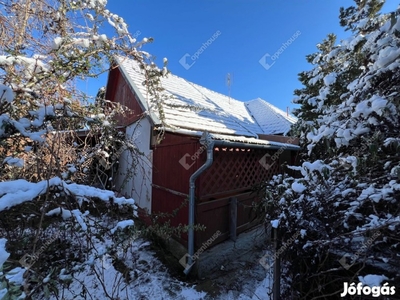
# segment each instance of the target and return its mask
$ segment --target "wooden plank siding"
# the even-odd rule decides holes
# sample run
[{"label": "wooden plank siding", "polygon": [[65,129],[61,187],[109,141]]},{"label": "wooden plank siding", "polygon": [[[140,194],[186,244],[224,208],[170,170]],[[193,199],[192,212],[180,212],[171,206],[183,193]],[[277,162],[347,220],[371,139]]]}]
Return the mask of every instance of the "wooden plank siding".
[{"label": "wooden plank siding", "polygon": [[[191,162],[189,156],[186,161],[193,166],[186,170],[179,160],[186,154],[193,155],[199,149],[200,145],[198,138],[191,137],[183,135],[179,135],[166,132],[163,140],[159,145],[153,146],[153,165],[152,212],[157,213],[162,212],[167,213],[171,213],[182,205],[183,202],[188,201],[189,186],[189,181],[190,177],[205,161],[205,153],[201,158]],[[170,220],[172,226],[177,226],[180,224],[188,225],[188,202],[185,207],[179,210],[175,218]],[[188,236],[184,233],[179,239],[186,241]],[[178,192],[188,196],[177,195]]]},{"label": "wooden plank siding", "polygon": [[[196,200],[195,223],[207,226],[205,231],[195,231],[195,244],[196,250],[215,233],[219,230],[222,234],[212,244],[217,244],[229,238],[229,198],[234,196],[238,198],[237,221],[237,233],[239,234],[255,225],[252,221],[255,216],[251,206],[253,202],[260,201],[260,198],[250,191],[254,186],[269,179],[275,174],[281,172],[280,159],[268,170],[258,162],[267,152],[272,156],[276,150],[241,149],[231,149],[214,147],[214,162],[196,181],[196,189],[195,194]],[[166,132],[162,143],[153,147],[153,190],[152,209],[153,213],[162,212],[170,213],[188,199],[190,176],[206,162],[206,150],[198,151],[203,147],[199,142],[199,138]],[[181,224],[188,225],[188,205],[185,205],[170,222],[174,226]],[[187,169],[179,162],[186,153],[188,155],[187,162],[191,166]],[[183,243],[188,240],[186,234],[178,238]],[[198,152],[200,158],[193,160],[189,157]],[[290,152],[286,151],[282,156],[290,159]]]},{"label": "wooden plank siding", "polygon": [[[211,238],[216,232],[220,231],[221,235],[216,240],[212,242],[212,246],[229,239],[229,211],[230,207],[229,205],[230,197],[225,197],[223,198],[201,203],[197,202],[196,209],[196,223],[207,226],[205,231],[195,231],[195,243],[196,249],[200,248],[202,244]],[[250,192],[235,195],[238,203],[237,210],[237,226],[236,233],[239,234],[257,225],[257,220],[255,220],[255,213],[251,207],[252,203],[261,200],[256,195]]]},{"label": "wooden plank siding", "polygon": [[125,79],[118,68],[115,68],[110,71],[107,84],[106,99],[111,101],[126,106],[130,110],[126,116],[117,116],[117,126],[126,126],[131,124],[137,121],[143,114],[143,110],[139,104],[138,97],[134,94],[130,85]]}]

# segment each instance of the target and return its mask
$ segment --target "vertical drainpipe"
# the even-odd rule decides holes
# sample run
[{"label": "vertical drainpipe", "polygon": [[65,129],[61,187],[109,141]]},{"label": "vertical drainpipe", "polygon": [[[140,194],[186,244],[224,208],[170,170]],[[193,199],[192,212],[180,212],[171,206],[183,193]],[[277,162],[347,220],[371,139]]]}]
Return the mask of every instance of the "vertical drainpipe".
[{"label": "vertical drainpipe", "polygon": [[192,258],[194,254],[194,225],[195,219],[194,221],[195,213],[195,181],[207,168],[211,166],[213,162],[213,158],[214,142],[207,133],[204,133],[201,139],[200,138],[200,143],[207,147],[207,158],[205,163],[195,172],[191,176],[189,182],[190,189],[189,192],[189,203],[188,226],[189,226],[188,233],[188,255],[189,253],[188,259],[187,266],[183,272],[187,275],[190,271],[194,262]]}]

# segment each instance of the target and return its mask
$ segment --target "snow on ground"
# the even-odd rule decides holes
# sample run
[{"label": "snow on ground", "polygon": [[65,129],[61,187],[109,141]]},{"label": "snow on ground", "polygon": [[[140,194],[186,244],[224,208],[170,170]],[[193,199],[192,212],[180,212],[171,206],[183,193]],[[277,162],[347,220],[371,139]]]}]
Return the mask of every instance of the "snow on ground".
[{"label": "snow on ground", "polygon": [[[121,299],[183,299],[204,299],[206,293],[196,291],[193,287],[183,283],[169,275],[168,270],[154,255],[149,249],[149,243],[141,239],[134,241],[128,251],[113,262],[113,257],[106,255],[101,259],[95,259],[93,266],[87,265],[82,272],[74,274],[72,282],[68,289],[59,288],[62,299],[74,299],[78,300],[83,299]],[[52,297],[51,300],[56,300],[56,297]]]},{"label": "snow on ground", "polygon": [[364,276],[358,276],[359,280],[365,285],[367,285],[371,287],[374,286],[381,286],[383,281],[388,279],[387,277],[383,275],[378,275],[370,274],[363,277]]},{"label": "snow on ground", "polygon": [[[253,253],[251,257],[247,257],[247,262],[240,260],[238,265],[233,263],[223,271],[221,270],[213,274],[213,278],[205,279],[190,283],[186,283],[172,276],[167,268],[156,256],[150,248],[150,243],[142,239],[138,239],[133,241],[127,252],[118,254],[118,258],[125,263],[116,263],[111,256],[105,256],[101,259],[95,260],[93,267],[88,266],[80,273],[74,275],[74,279],[68,289],[60,290],[61,299],[94,299],[106,299],[106,293],[114,299],[182,300],[190,299],[207,300],[213,299],[222,300],[249,300],[270,299],[268,295],[271,289],[270,273],[259,264],[257,258],[261,253]],[[53,296],[50,300],[57,300]],[[84,285],[86,291],[82,290]]]},{"label": "snow on ground", "polygon": [[[137,237],[133,239],[124,241],[121,246],[115,246],[111,240],[106,237],[100,239],[96,234],[95,225],[102,222],[87,212],[82,213],[79,209],[71,210],[60,207],[47,212],[45,216],[55,216],[60,215],[64,221],[73,217],[80,226],[83,233],[69,242],[77,246],[84,245],[83,240],[90,236],[90,250],[87,254],[85,261],[74,266],[81,267],[71,275],[65,268],[58,276],[59,281],[69,281],[68,285],[58,287],[58,297],[53,296],[50,300],[67,299],[116,299],[120,300],[139,299],[154,299],[173,300],[198,299],[208,300],[212,299],[229,300],[237,299],[246,300],[269,299],[268,294],[271,290],[271,270],[267,270],[258,262],[265,253],[265,249],[256,249],[243,256],[211,274],[209,278],[193,281],[183,282],[183,274],[181,279],[174,277],[168,268],[158,259],[149,242]],[[66,192],[82,199],[86,197],[94,197],[106,202],[111,199],[119,205],[126,204],[136,207],[133,199],[117,198],[113,192],[100,190],[92,187],[75,184],[68,184],[59,178],[53,178],[48,181],[31,183],[21,179],[10,182],[0,183],[0,210],[6,210],[14,206],[34,199],[45,192],[50,187],[58,187]],[[23,284],[23,275],[27,269],[18,267],[7,273],[7,279],[19,285]],[[113,235],[133,225],[135,221],[127,219],[110,225],[110,230]],[[10,255],[6,250],[6,239],[0,239],[0,268]],[[5,293],[7,289],[0,289],[0,300]],[[42,280],[46,285],[50,280],[50,275]],[[35,298],[39,300],[49,299],[43,295]],[[89,228],[93,231],[91,235],[84,234]]]}]

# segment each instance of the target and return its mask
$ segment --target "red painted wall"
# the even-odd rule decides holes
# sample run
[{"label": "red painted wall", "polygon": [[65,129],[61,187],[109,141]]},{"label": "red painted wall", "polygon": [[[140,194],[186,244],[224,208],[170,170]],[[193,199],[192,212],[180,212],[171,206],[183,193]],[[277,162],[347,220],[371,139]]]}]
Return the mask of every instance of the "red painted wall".
[{"label": "red painted wall", "polygon": [[[190,157],[186,157],[186,167],[190,164],[189,168],[185,168],[180,162],[184,156],[191,156],[197,152],[200,147],[199,138],[190,137],[183,135],[174,134],[166,132],[163,140],[160,145],[153,148],[153,183],[155,186],[152,190],[153,195],[152,204],[152,209],[153,213],[162,212],[170,213],[182,206],[182,203],[186,202],[186,206],[182,207],[177,213],[176,217],[171,219],[171,225],[176,226],[180,224],[188,225],[188,206],[189,182],[190,176],[205,162],[206,156],[203,152],[199,159],[192,161]],[[186,234],[180,238],[187,240]],[[176,195],[175,191],[185,195]],[[167,191],[156,186],[171,190]]]},{"label": "red painted wall", "polygon": [[[279,163],[274,164],[268,171],[258,162],[268,151],[272,157],[274,151],[247,149],[223,149],[219,148],[214,150],[214,162],[196,181],[196,208],[195,217],[196,223],[206,226],[206,231],[195,231],[195,238],[196,248],[198,248],[219,230],[222,234],[213,244],[221,242],[229,238],[229,197],[238,197],[237,234],[254,226],[251,222],[255,215],[251,211],[251,204],[260,199],[249,190],[256,184],[265,181],[275,174],[281,171]],[[152,213],[163,212],[171,213],[180,207],[184,201],[188,199],[190,176],[206,162],[206,152],[199,142],[199,137],[191,137],[167,132],[163,141],[153,149],[153,184],[173,191],[169,191],[153,186]],[[188,221],[188,204],[178,211],[176,215],[171,220],[171,225],[176,226],[180,224],[186,225]],[[186,235],[181,235],[181,243],[187,240]],[[186,155],[186,161],[181,160]],[[186,168],[182,165],[186,162]],[[179,193],[186,195],[177,195]]]},{"label": "red painted wall", "polygon": [[143,110],[139,104],[137,100],[137,96],[133,92],[131,88],[123,76],[119,68],[115,68],[110,71],[109,75],[106,92],[106,99],[116,103],[119,103],[127,107],[130,111],[124,116],[117,116],[118,123],[117,124],[121,126],[125,126],[131,124],[136,121],[142,116]]}]

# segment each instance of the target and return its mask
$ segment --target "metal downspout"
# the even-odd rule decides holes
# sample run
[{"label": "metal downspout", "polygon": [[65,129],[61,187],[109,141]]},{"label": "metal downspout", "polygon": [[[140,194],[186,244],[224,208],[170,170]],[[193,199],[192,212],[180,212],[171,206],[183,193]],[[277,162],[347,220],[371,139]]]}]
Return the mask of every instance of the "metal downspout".
[{"label": "metal downspout", "polygon": [[[187,266],[184,271],[186,275],[189,273],[194,263],[193,259],[194,251],[194,228],[195,202],[195,181],[206,169],[212,165],[213,161],[213,151],[214,146],[239,147],[239,148],[244,146],[248,148],[259,149],[266,149],[277,150],[282,148],[282,146],[274,145],[246,144],[238,142],[233,142],[218,140],[213,140],[209,133],[204,132],[200,140],[200,143],[207,147],[207,160],[196,172],[191,175],[189,182],[190,187],[189,194],[189,204],[188,227],[189,225],[188,234],[188,259]],[[291,150],[299,150],[298,146],[287,145],[286,149]]]},{"label": "metal downspout", "polygon": [[189,194],[189,204],[188,227],[189,225],[188,234],[188,255],[189,253],[188,259],[187,266],[184,271],[186,275],[189,273],[194,263],[193,259],[194,251],[194,233],[195,211],[195,181],[206,169],[212,165],[213,161],[213,155],[214,141],[211,140],[209,136],[205,133],[201,139],[205,138],[205,140],[200,142],[207,147],[207,157],[206,161],[196,172],[191,175],[189,182],[190,187]]}]

